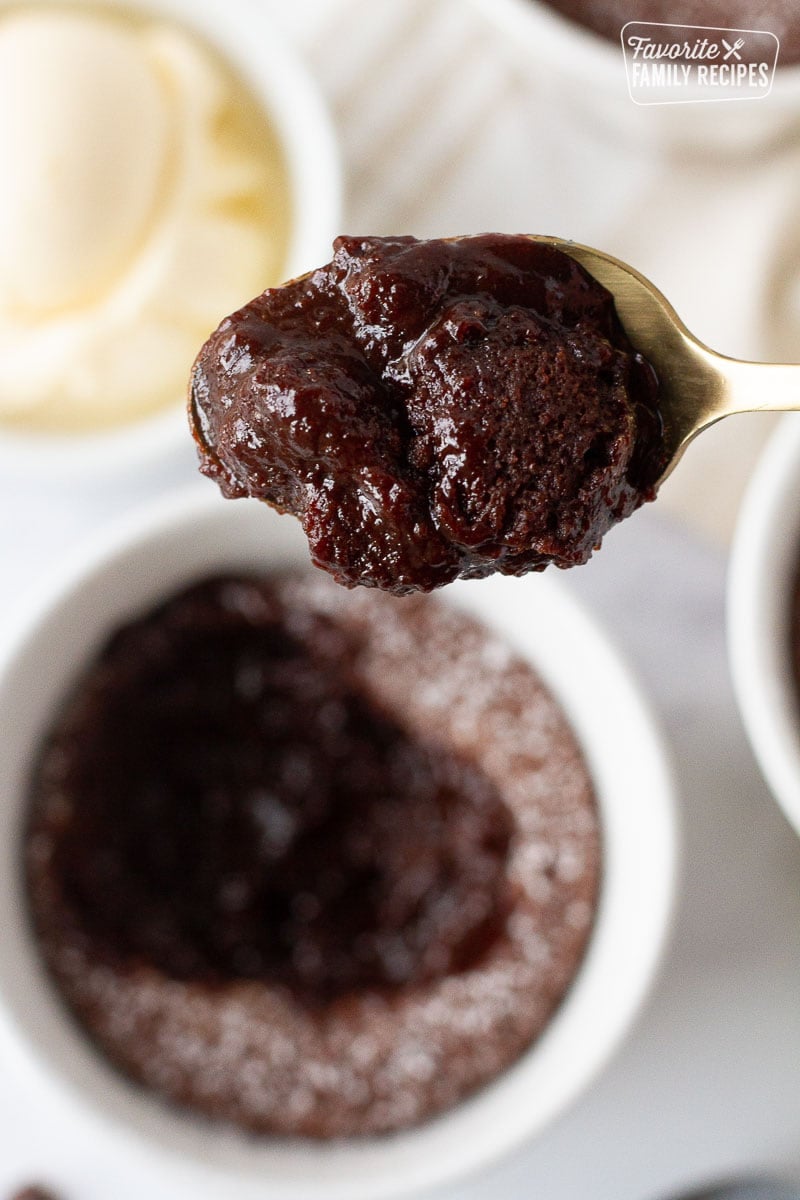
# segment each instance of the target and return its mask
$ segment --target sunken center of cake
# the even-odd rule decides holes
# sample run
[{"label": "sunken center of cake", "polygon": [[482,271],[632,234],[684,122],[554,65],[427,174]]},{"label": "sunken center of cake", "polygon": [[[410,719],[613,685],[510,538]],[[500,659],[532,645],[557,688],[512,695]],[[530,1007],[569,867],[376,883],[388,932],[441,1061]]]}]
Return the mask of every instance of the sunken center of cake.
[{"label": "sunken center of cake", "polygon": [[532,672],[470,620],[434,603],[367,594],[356,602],[329,583],[288,576],[269,581],[227,577],[199,583],[118,632],[78,684],[46,741],[35,772],[25,858],[33,919],[45,959],[66,1000],[91,1037],[125,1073],[175,1102],[254,1130],[326,1137],[387,1131],[420,1121],[468,1095],[514,1060],[534,1040],[575,973],[591,926],[598,878],[599,844],[591,784],[564,718]]}]

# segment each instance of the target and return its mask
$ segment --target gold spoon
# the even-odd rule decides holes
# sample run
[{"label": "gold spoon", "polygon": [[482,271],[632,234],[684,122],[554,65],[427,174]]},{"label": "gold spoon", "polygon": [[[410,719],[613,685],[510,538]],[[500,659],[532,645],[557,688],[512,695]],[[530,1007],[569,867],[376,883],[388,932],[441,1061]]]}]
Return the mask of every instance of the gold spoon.
[{"label": "gold spoon", "polygon": [[663,419],[667,464],[658,482],[662,483],[676,466],[690,442],[701,432],[724,417],[747,412],[800,410],[800,366],[742,361],[714,352],[694,337],[659,290],[637,271],[614,257],[580,244],[551,237],[531,235],[533,240],[558,248],[578,262],[613,295],[618,316],[633,346],[654,366],[660,381],[659,403]]}]

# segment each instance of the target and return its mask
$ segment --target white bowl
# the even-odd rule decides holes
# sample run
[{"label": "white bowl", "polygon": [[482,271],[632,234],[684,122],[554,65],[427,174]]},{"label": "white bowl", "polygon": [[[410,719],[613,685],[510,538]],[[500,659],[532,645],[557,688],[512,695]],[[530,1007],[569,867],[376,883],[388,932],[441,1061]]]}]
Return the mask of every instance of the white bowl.
[{"label": "white bowl", "polygon": [[[777,68],[770,96],[759,100],[741,99],[722,102],[690,102],[641,106],[630,99],[621,42],[613,42],[556,11],[540,0],[472,0],[486,17],[510,35],[509,42],[534,75],[539,69],[557,73],[563,83],[562,97],[547,96],[552,104],[569,104],[590,126],[599,121],[615,134],[650,147],[660,144],[689,150],[747,158],[755,147],[778,142],[795,127],[800,91],[800,64]],[[630,20],[637,20],[631,5]]]},{"label": "white bowl", "polygon": [[[339,150],[332,122],[314,79],[258,0],[139,0],[91,0],[89,7],[102,6],[170,19],[199,35],[229,61],[260,102],[284,149],[291,193],[291,233],[284,266],[284,277],[292,278],[329,260],[332,240],[341,232],[342,200],[342,173]],[[18,431],[0,427],[0,473],[34,479],[79,482],[107,481],[175,453],[190,443],[184,397],[177,397],[174,404],[159,413],[94,433],[54,434]],[[0,10],[17,5],[17,0],[0,0]],[[73,6],[76,0],[54,0]]]},{"label": "white bowl", "polygon": [[800,700],[792,665],[791,626],[795,590],[800,578],[800,414],[783,417],[767,445],[748,488],[737,525],[729,572],[728,591],[728,651],[738,704],[752,746],[766,780],[789,820],[800,834]]},{"label": "white bowl", "polygon": [[6,1047],[62,1088],[71,1105],[78,1097],[94,1111],[98,1125],[113,1123],[133,1163],[136,1142],[193,1172],[228,1200],[252,1197],[257,1184],[274,1200],[378,1200],[449,1182],[480,1167],[539,1131],[587,1086],[628,1030],[654,976],[670,923],[676,871],[676,822],[672,781],[662,742],[641,694],[604,636],[554,578],[495,579],[449,587],[446,596],[501,632],[535,666],[561,702],[583,747],[597,790],[603,837],[603,874],[599,906],[587,953],[569,992],[540,1040],[509,1070],[474,1097],[421,1128],[390,1137],[331,1145],[242,1138],[168,1109],[115,1074],[72,1023],[44,971],[28,924],[19,853],[27,779],[40,740],[70,682],[115,626],[187,582],[210,572],[239,568],[271,570],[308,564],[307,547],[298,524],[253,501],[226,502],[198,485],[127,519],[56,573],[51,585],[10,629],[0,650],[0,883],[0,1027]]}]

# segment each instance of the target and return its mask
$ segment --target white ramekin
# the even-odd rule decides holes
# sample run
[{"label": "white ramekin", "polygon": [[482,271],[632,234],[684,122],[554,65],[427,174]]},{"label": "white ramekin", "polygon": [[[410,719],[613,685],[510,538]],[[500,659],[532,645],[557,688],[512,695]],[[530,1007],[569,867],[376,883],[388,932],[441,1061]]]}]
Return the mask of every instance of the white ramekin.
[{"label": "white ramekin", "polygon": [[737,699],[748,736],[765,778],[789,820],[800,834],[800,693],[793,674],[791,632],[795,591],[800,579],[800,414],[783,417],[768,443],[747,490],[736,529],[728,582],[728,651]]},{"label": "white ramekin", "polygon": [[[88,3],[90,7],[107,7],[168,18],[194,31],[227,59],[259,99],[284,148],[291,192],[291,234],[285,262],[285,278],[293,277],[330,259],[331,240],[341,232],[342,174],[339,149],[332,122],[314,79],[258,0],[112,0],[46,0],[50,3]],[[189,440],[183,395],[163,412],[95,433],[55,434],[18,431],[0,427],[0,472],[11,477],[65,481],[75,485],[117,478],[122,471],[130,475],[148,464],[178,452]],[[18,0],[0,0],[0,10],[16,5]]]},{"label": "white ramekin", "polygon": [[[789,130],[796,129],[800,87],[800,64],[777,68],[770,96],[761,99],[637,106],[629,96],[621,42],[612,42],[562,15],[541,0],[472,0],[487,18],[510,35],[509,41],[522,65],[528,62],[532,77],[543,70],[560,81],[559,93],[548,92],[548,103],[569,106],[579,118],[591,126],[598,123],[614,136],[640,142],[646,149],[661,146],[690,153],[719,154],[746,160],[755,148],[780,142]],[[637,19],[632,5],[631,20]]]},{"label": "white ramekin", "polygon": [[446,601],[462,605],[504,635],[539,671],[561,702],[584,749],[597,789],[604,841],[602,895],[588,951],[569,992],[541,1039],[511,1069],[469,1101],[417,1130],[391,1137],[330,1145],[241,1138],[166,1108],[119,1077],[87,1043],[67,1015],[42,968],[28,923],[19,858],[27,782],[39,742],[70,682],[115,626],[192,579],[223,569],[271,570],[308,565],[307,546],[297,523],[253,501],[226,502],[200,484],[127,518],[55,572],[51,583],[3,634],[0,656],[0,1028],[3,1052],[62,1096],[66,1113],[78,1101],[97,1126],[97,1136],[116,1136],[130,1164],[145,1150],[230,1200],[254,1196],[257,1185],[274,1200],[381,1200],[454,1180],[481,1167],[541,1129],[588,1085],[627,1031],[653,979],[670,924],[676,876],[676,821],[672,778],[665,751],[645,701],[607,639],[553,578],[496,579],[448,588]]}]

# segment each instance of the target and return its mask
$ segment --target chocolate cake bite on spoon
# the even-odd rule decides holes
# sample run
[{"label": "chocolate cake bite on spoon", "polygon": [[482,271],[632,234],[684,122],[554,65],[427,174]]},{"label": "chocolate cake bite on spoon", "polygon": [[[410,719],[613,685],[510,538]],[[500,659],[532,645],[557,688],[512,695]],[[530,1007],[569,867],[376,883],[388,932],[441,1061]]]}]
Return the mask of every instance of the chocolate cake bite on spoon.
[{"label": "chocolate cake bite on spoon", "polygon": [[738,412],[800,408],[800,367],[740,362],[715,353],[695,339],[660,292],[634,269],[601,251],[550,237],[497,234],[429,241],[406,238],[338,238],[331,263],[278,289],[268,290],[222,323],[195,360],[189,412],[203,473],[216,480],[226,497],[255,496],[301,519],[313,560],[346,586],[368,585],[401,594],[498,572],[511,575],[584,563],[612,526],[652,498],[696,434],[724,416]]},{"label": "chocolate cake bite on spoon", "polygon": [[565,567],[586,561],[609,527],[650,498],[664,463],[656,376],[625,335],[608,292],[561,248],[524,236],[488,235],[422,242],[411,238],[338,238],[332,263],[283,287],[267,291],[221,324],[195,361],[191,392],[191,419],[204,473],[216,480],[227,497],[255,496],[300,518],[315,562],[347,585],[363,584],[403,593],[497,572],[518,575],[553,564]]}]

